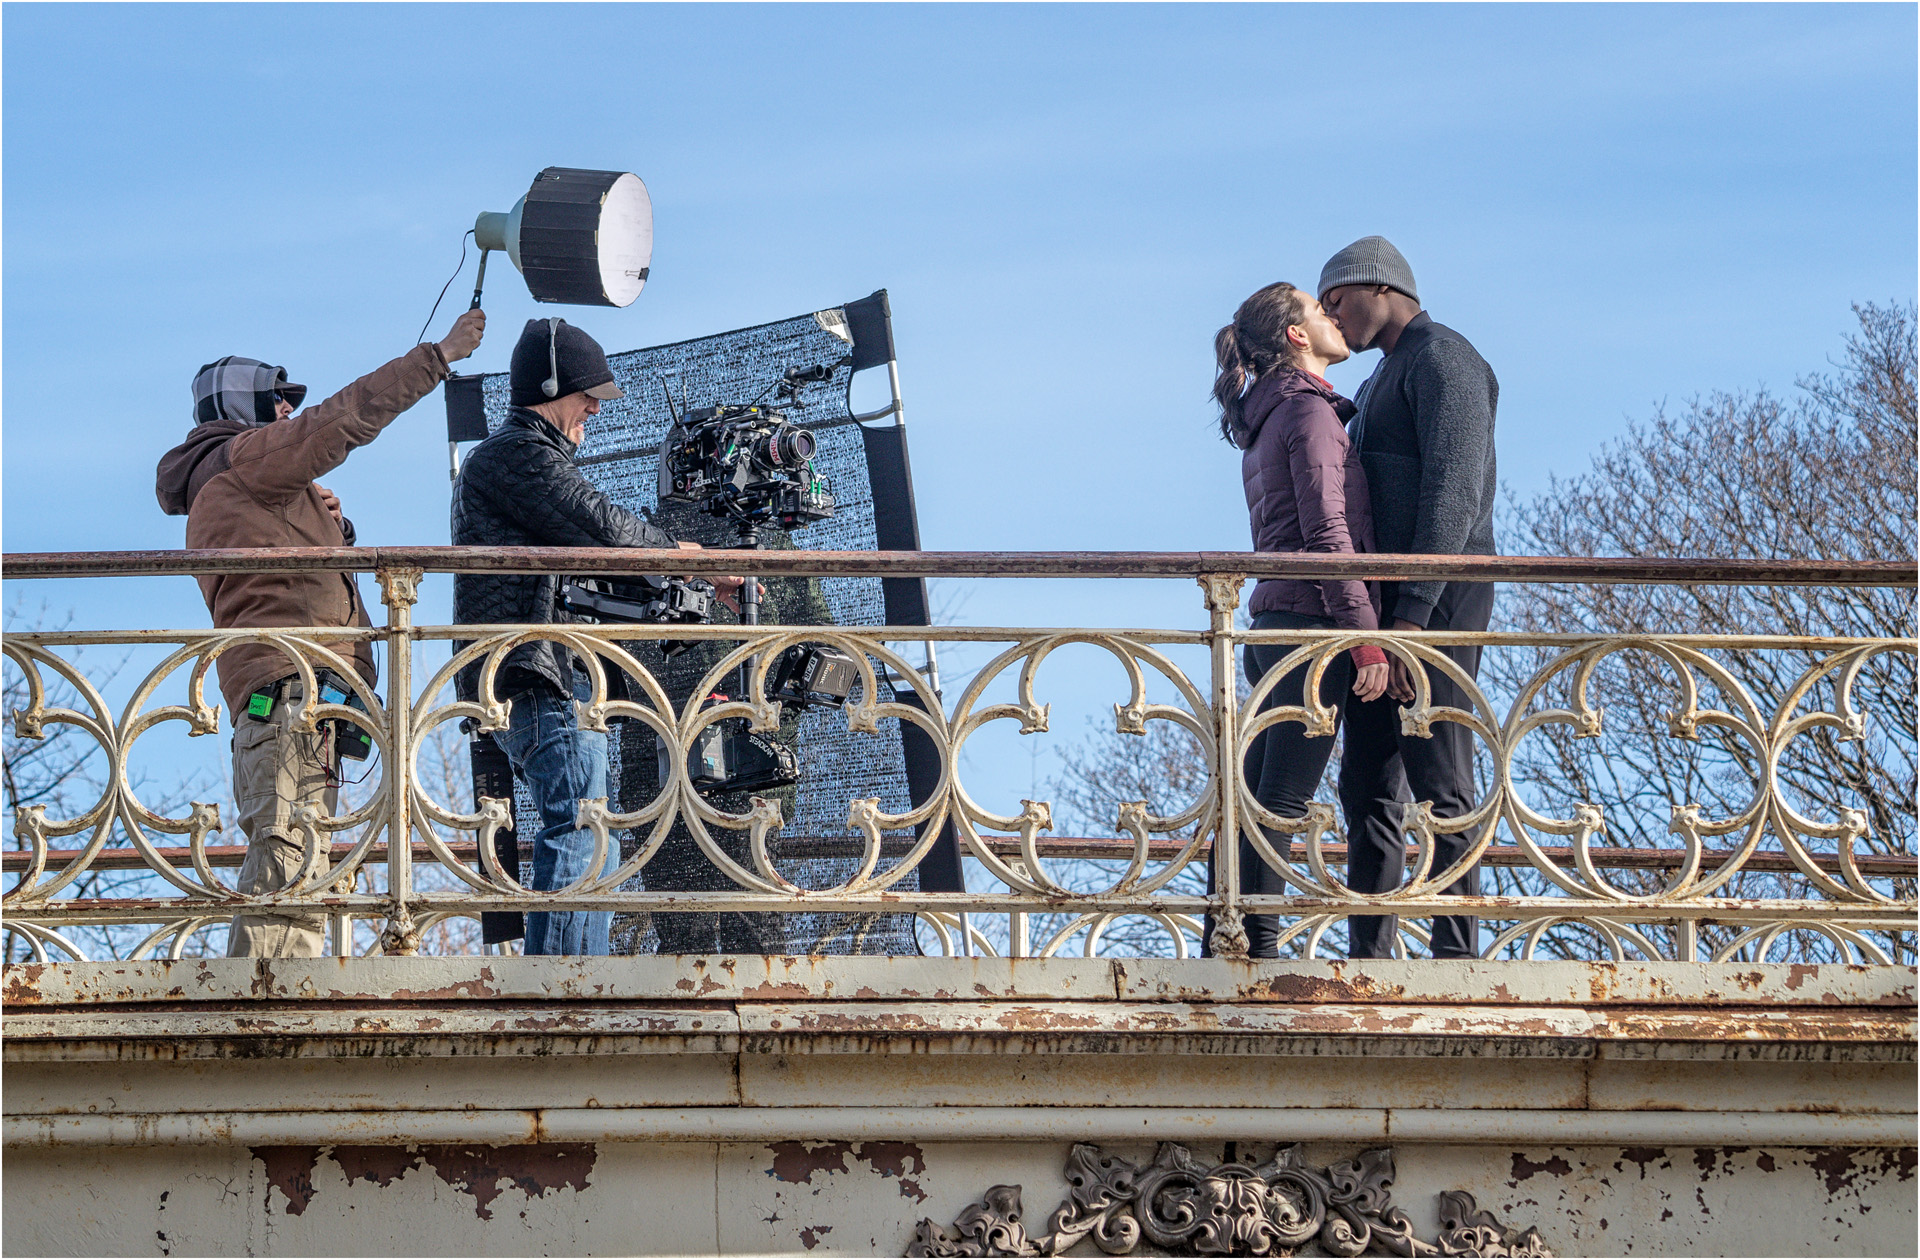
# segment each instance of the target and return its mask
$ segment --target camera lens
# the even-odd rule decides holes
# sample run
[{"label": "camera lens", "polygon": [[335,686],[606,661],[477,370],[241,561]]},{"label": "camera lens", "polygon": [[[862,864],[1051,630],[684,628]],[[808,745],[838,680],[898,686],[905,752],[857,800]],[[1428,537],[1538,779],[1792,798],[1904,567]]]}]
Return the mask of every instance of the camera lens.
[{"label": "camera lens", "polygon": [[756,460],[764,465],[777,467],[803,465],[814,456],[817,446],[812,434],[804,429],[782,426],[756,444]]}]

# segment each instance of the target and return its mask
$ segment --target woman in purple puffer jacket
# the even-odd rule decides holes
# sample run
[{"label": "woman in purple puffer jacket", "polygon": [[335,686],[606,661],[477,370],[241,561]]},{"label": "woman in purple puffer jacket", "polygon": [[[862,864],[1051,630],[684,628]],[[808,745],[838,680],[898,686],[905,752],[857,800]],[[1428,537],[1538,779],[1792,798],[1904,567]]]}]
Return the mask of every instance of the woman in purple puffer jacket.
[{"label": "woman in purple puffer jacket", "polygon": [[[1343,428],[1354,407],[1321,377],[1328,366],[1350,357],[1344,338],[1311,294],[1279,282],[1252,294],[1215,338],[1218,375],[1213,389],[1224,437],[1243,451],[1242,470],[1255,551],[1351,553],[1374,550],[1371,512],[1364,472]],[[1377,594],[1361,581],[1266,579],[1256,585],[1250,606],[1254,630],[1378,630]],[[1299,722],[1286,722],[1261,731],[1249,749],[1243,772],[1262,806],[1283,817],[1300,818],[1321,779],[1334,744],[1332,733],[1310,738]],[[1389,687],[1389,668],[1383,650],[1366,644],[1331,659],[1321,678],[1320,699],[1341,718],[1348,692],[1366,700],[1377,698]],[[1240,886],[1246,894],[1282,894],[1286,884],[1242,836],[1240,840]],[[1300,644],[1253,643],[1244,648],[1244,669],[1252,686]],[[1246,918],[1250,957],[1277,957],[1278,918],[1268,914]],[[1302,706],[1307,669],[1301,665],[1277,682],[1261,707]],[[1279,849],[1292,838],[1269,829],[1265,835]],[[1211,953],[1212,920],[1208,920],[1206,952]]]}]

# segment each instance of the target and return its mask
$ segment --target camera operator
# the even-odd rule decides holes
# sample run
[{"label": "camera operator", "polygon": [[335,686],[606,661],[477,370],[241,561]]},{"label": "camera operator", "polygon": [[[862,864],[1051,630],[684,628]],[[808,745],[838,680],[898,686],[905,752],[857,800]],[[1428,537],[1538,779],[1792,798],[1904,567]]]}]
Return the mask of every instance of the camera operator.
[{"label": "camera operator", "polygon": [[[682,542],[614,503],[579,472],[573,460],[589,418],[599,413],[601,401],[623,397],[600,346],[583,331],[557,318],[529,320],[511,356],[509,413],[503,426],[470,451],[459,472],[450,510],[455,545],[698,548],[698,544]],[[572,702],[591,697],[586,666],[572,652],[552,641],[535,641],[515,647],[498,670],[494,697],[511,703],[510,726],[493,737],[531,793],[541,821],[534,848],[533,889],[551,892],[585,875],[593,850],[592,833],[576,827],[578,801],[607,796],[609,736],[577,728]],[[561,608],[559,574],[458,574],[455,579],[455,624],[560,623],[584,620]],[[610,912],[532,912],[526,917],[526,955],[604,955],[609,952]],[[455,685],[461,700],[477,700],[481,663],[461,670]],[[720,597],[734,603],[741,578],[712,578]],[[618,847],[610,845],[601,876],[618,867]]]},{"label": "camera operator", "polygon": [[[166,514],[187,516],[187,548],[341,547],[353,544],[356,535],[335,494],[315,482],[432,390],[482,339],[485,315],[476,309],[461,316],[444,342],[419,345],[295,417],[307,387],[288,383],[285,368],[234,356],[204,366],[194,378],[195,425],[185,441],[162,457],[157,470],[156,494]],[[233,792],[248,851],[238,877],[239,892],[256,895],[282,890],[301,869],[304,846],[293,828],[294,810],[309,802],[335,812],[338,763],[337,730],[308,734],[292,729],[303,698],[301,681],[284,652],[264,643],[241,643],[216,660],[220,687],[233,723]],[[370,626],[353,573],[206,574],[198,580],[216,628]],[[240,914],[231,923],[228,956],[311,957],[323,954],[325,917],[317,914]],[[351,648],[355,669],[370,686],[377,678],[370,643],[361,641]],[[329,869],[324,846],[315,871]],[[323,686],[333,676],[315,671]]]}]

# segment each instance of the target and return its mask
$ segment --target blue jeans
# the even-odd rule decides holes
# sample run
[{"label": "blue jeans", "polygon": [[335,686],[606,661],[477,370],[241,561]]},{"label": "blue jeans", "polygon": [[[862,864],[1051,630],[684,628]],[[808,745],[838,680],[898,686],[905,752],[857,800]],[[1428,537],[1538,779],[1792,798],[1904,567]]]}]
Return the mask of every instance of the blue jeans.
[{"label": "blue jeans", "polygon": [[[533,889],[548,892],[576,881],[588,868],[594,845],[592,832],[576,827],[578,801],[607,796],[609,740],[605,733],[577,729],[572,699],[588,699],[591,693],[585,675],[575,673],[573,698],[544,685],[512,696],[509,728],[494,735],[497,743],[529,790],[542,824],[534,842]],[[527,915],[524,952],[528,955],[608,955],[611,912],[532,912]],[[610,843],[601,874],[609,874],[619,866],[618,843]]]}]

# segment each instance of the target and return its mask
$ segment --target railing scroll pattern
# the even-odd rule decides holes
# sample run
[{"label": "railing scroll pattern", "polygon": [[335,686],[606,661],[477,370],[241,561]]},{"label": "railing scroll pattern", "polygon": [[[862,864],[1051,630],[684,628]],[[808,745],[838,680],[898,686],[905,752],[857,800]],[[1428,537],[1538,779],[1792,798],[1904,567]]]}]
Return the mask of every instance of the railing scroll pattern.
[{"label": "railing scroll pattern", "polygon": [[[581,553],[431,557],[332,552],[304,557],[315,567],[375,569],[388,619],[377,629],[10,634],[4,655],[24,680],[27,704],[11,715],[18,741],[65,725],[99,745],[110,772],[91,806],[58,818],[36,803],[13,809],[14,881],[4,895],[5,925],[40,959],[80,955],[72,928],[103,924],[153,925],[128,956],[178,956],[242,907],[298,909],[331,916],[337,948],[349,949],[355,920],[379,925],[376,953],[410,954],[435,923],[492,909],[617,909],[660,913],[788,910],[918,914],[926,943],[944,952],[1096,953],[1121,920],[1154,925],[1168,954],[1189,955],[1209,914],[1219,955],[1245,955],[1247,914],[1282,915],[1282,950],[1310,957],[1337,943],[1348,913],[1399,913],[1408,952],[1420,952],[1423,918],[1451,912],[1481,916],[1487,957],[1530,957],[1559,925],[1582,924],[1602,955],[1711,961],[1766,958],[1809,933],[1850,961],[1883,964],[1911,954],[1915,910],[1911,822],[1902,854],[1862,854],[1869,818],[1855,807],[1818,817],[1784,788],[1778,766],[1792,742],[1823,730],[1842,741],[1862,738],[1870,722],[1913,720],[1856,708],[1855,681],[1880,656],[1915,653],[1915,640],[1702,635],[1549,636],[1246,631],[1234,627],[1243,575],[1276,568],[1268,555],[1188,560],[1209,612],[1206,632],[987,628],[678,627],[671,636],[731,643],[693,694],[705,698],[746,663],[754,680],[743,699],[675,705],[644,663],[620,645],[632,629],[586,626],[416,627],[411,618],[424,565],[584,571]],[[378,779],[338,815],[307,807],[294,821],[304,854],[291,884],[268,897],[243,897],[213,857],[223,817],[211,802],[172,816],[144,804],[128,768],[137,741],[169,722],[198,737],[220,733],[223,719],[205,689],[218,657],[242,643],[269,644],[284,654],[312,697],[319,667],[351,681],[378,751]],[[422,774],[421,749],[449,723],[502,730],[509,706],[447,699],[454,674],[477,661],[487,685],[513,647],[537,638],[563,643],[588,663],[593,689],[578,718],[593,730],[619,719],[645,724],[668,751],[662,789],[648,802],[582,801],[578,820],[595,838],[594,873],[627,832],[637,841],[615,869],[536,894],[494,855],[510,802],[439,800]],[[764,681],[781,649],[798,642],[832,644],[855,658],[861,681],[843,715],[850,733],[910,722],[939,750],[940,784],[907,812],[887,812],[875,798],[846,802],[852,871],[832,887],[804,887],[780,871],[781,808],[767,798],[730,813],[694,790],[686,759],[704,727],[738,717],[767,732],[780,722]],[[1409,666],[1417,694],[1400,712],[1404,733],[1419,737],[1448,722],[1470,731],[1488,774],[1472,812],[1441,818],[1423,801],[1407,808],[1408,877],[1390,893],[1357,892],[1345,880],[1338,813],[1318,800],[1296,819],[1269,813],[1240,769],[1259,732],[1287,722],[1330,735],[1336,715],[1319,700],[1319,679],[1340,652],[1374,642]],[[1190,739],[1206,771],[1204,788],[1170,814],[1135,801],[1120,807],[1106,861],[1063,878],[1047,801],[997,813],[971,794],[960,770],[968,742],[993,723],[1013,722],[1024,735],[1049,729],[1035,677],[1051,655],[1077,645],[1110,654],[1128,679],[1113,722],[1124,736],[1167,722]],[[1716,815],[1692,801],[1669,801],[1674,846],[1651,863],[1660,873],[1622,878],[1601,808],[1534,801],[1515,773],[1515,752],[1552,731],[1597,739],[1606,720],[1589,695],[1594,677],[1621,653],[1648,653],[1669,671],[1682,701],[1667,717],[1669,738],[1697,741],[1712,731],[1750,779],[1744,805]],[[93,643],[171,644],[117,710],[61,649]],[[718,893],[647,891],[645,870],[677,821],[734,888]],[[892,645],[917,639],[1007,643],[950,699]],[[1459,642],[1540,653],[1542,664],[1500,704],[1439,648]],[[962,894],[914,892],[908,879],[950,821],[985,887]],[[1729,652],[1811,652],[1811,662],[1778,697],[1757,695],[1724,663]],[[1520,894],[1461,898],[1442,892],[1479,862],[1503,864],[1529,877]],[[1243,643],[1284,640],[1296,649],[1243,697],[1235,657]],[[387,644],[386,702],[350,668],[346,644],[370,638]],[[149,878],[130,895],[74,896],[89,873],[133,866]],[[1242,836],[1287,885],[1285,894],[1252,894],[1232,836]],[[472,641],[419,683],[410,674],[419,644],[456,637]],[[1859,566],[1786,579],[1912,585],[1912,575]],[[1298,665],[1308,670],[1307,705],[1265,708],[1276,679]],[[859,554],[785,553],[794,571],[861,571]],[[1382,557],[1381,575],[1460,576],[1445,560]],[[1426,671],[1445,675],[1469,700],[1463,708],[1435,705]],[[297,730],[353,715],[345,706],[311,703],[298,713]],[[646,554],[591,553],[598,572],[641,571]],[[1190,678],[1168,646],[1207,649],[1210,676]],[[1440,869],[1435,840],[1448,833],[1469,836],[1464,855]],[[1053,576],[1101,576],[1084,558],[1055,561]],[[1589,580],[1684,580],[1686,561],[1665,578],[1639,561],[1635,576]],[[30,557],[44,576],[98,571]],[[608,667],[628,675],[630,699],[612,699]],[[1791,896],[1749,896],[1759,872]],[[1293,565],[1310,577],[1342,566],[1325,557]],[[184,704],[156,702],[184,676]],[[744,834],[745,861],[717,836]],[[897,554],[867,565],[875,572],[900,568]],[[940,556],[921,556],[922,572],[943,572]],[[429,886],[416,862],[446,873]],[[1012,700],[989,699],[1010,680]],[[1002,915],[1006,933],[981,930]]]}]

